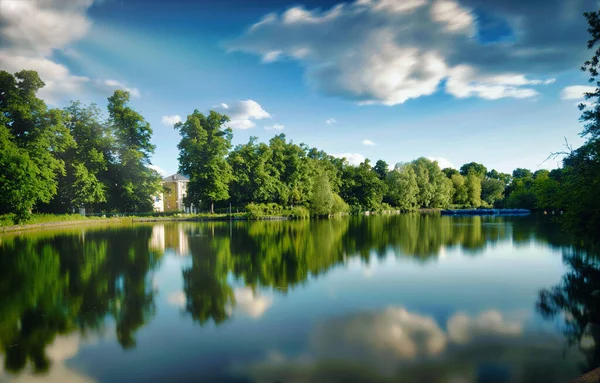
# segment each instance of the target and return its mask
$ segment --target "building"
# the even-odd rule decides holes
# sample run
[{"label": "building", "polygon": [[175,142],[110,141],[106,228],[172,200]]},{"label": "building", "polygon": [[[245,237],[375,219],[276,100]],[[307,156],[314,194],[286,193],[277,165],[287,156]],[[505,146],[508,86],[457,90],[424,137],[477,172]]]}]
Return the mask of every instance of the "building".
[{"label": "building", "polygon": [[163,193],[159,193],[159,194],[152,196],[152,197],[154,212],[163,212],[164,210],[164,202],[163,204],[164,197]]},{"label": "building", "polygon": [[184,202],[184,198],[187,192],[187,186],[189,182],[189,178],[180,174],[176,174],[163,178],[163,185],[165,189],[163,199],[163,211],[187,211]]}]

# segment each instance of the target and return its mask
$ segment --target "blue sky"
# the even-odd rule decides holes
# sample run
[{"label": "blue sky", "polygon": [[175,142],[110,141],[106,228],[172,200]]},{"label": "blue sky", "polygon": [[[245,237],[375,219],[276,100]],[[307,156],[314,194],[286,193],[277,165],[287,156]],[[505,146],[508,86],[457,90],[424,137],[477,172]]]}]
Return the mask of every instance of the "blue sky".
[{"label": "blue sky", "polygon": [[251,135],[266,141],[275,134],[285,133],[288,138],[358,162],[363,158],[383,159],[392,164],[426,155],[457,167],[472,160],[508,173],[515,167],[556,168],[558,160],[542,163],[550,152],[562,150],[565,136],[574,147],[581,145],[578,102],[588,78],[577,69],[588,55],[584,10],[595,10],[595,1],[437,0],[276,1],[216,0],[212,1],[84,0],[50,0],[40,1],[0,0],[0,68],[12,72],[22,69],[36,69],[49,86],[39,94],[52,106],[63,106],[72,98],[105,106],[107,97],[117,87],[131,90],[131,103],[153,126],[156,151],[152,162],[166,173],[176,173],[179,137],[171,123],[197,109],[204,112],[214,108],[231,116],[235,144],[246,142]]}]

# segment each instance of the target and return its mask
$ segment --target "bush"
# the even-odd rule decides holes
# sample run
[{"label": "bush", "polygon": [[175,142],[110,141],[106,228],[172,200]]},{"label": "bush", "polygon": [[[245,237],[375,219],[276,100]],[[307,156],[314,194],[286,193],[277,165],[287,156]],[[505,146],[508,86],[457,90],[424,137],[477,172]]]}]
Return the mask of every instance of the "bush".
[{"label": "bush", "polygon": [[310,212],[306,207],[302,206],[296,206],[291,209],[289,216],[292,219],[306,219],[310,217]]},{"label": "bush", "polygon": [[266,216],[271,216],[284,215],[285,213],[284,209],[279,205],[275,203],[257,204],[253,203],[249,203],[246,207],[246,217],[251,220],[257,220],[262,218]]},{"label": "bush", "polygon": [[349,207],[349,213],[352,215],[360,215],[363,211],[363,209],[361,205],[357,204],[354,204]]},{"label": "bush", "polygon": [[333,202],[332,211],[333,214],[342,214],[347,213],[350,211],[350,207],[338,194],[334,194],[334,198]]}]

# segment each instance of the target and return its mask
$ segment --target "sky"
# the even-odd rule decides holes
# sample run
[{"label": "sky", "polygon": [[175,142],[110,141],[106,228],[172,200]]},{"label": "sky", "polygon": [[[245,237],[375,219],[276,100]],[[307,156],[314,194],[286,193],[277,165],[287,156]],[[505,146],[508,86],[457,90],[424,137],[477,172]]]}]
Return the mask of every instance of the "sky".
[{"label": "sky", "polygon": [[0,0],[0,69],[13,73],[23,69],[36,69],[47,86],[38,93],[50,107],[63,107],[71,100],[96,103],[105,110],[108,96],[116,89],[127,89],[131,95],[131,105],[151,123],[156,151],[151,161],[164,175],[176,173],[179,135],[172,125],[197,109],[203,113],[213,110],[229,115],[234,133],[233,145],[246,143],[252,135],[263,141],[283,132],[288,139],[346,158],[355,165],[368,157],[373,163],[381,158],[391,165],[424,156],[438,161],[442,167],[456,167],[474,161],[507,173],[520,166],[534,170],[559,166],[559,159],[546,160],[550,153],[564,150],[565,138],[574,148],[582,144],[578,105],[588,87],[587,76],[578,69],[592,53],[585,48],[588,37],[583,11],[598,10],[600,3],[590,0],[360,0],[351,1],[281,0]]}]

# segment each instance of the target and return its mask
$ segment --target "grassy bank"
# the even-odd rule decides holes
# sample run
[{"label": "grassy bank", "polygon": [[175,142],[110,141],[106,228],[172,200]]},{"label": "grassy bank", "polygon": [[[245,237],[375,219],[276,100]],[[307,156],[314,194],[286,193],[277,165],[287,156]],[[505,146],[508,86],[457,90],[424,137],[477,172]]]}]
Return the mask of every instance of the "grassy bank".
[{"label": "grassy bank", "polygon": [[[55,214],[33,214],[31,218],[24,224],[27,225],[39,224],[48,223],[67,222],[89,220],[97,220],[104,219],[106,218],[91,216],[84,216],[77,214],[53,215]],[[4,215],[0,215],[0,227],[5,227],[14,226],[18,225],[15,219],[13,214],[8,214]]]}]

